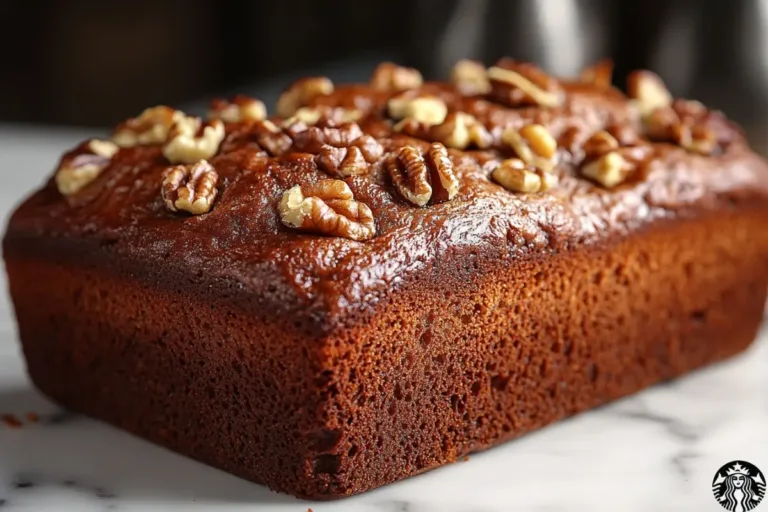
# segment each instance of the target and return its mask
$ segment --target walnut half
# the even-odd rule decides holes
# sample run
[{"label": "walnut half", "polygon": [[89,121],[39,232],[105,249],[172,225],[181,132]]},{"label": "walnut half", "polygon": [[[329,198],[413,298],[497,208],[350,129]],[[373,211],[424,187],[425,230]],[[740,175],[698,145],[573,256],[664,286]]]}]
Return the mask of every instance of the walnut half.
[{"label": "walnut half", "polygon": [[488,69],[487,76],[491,86],[490,97],[495,100],[509,107],[532,106],[537,106],[553,108],[562,104],[563,100],[561,87],[557,81],[533,64],[509,59],[502,59],[497,65]]},{"label": "walnut half", "polygon": [[466,59],[462,59],[455,64],[452,70],[451,77],[451,81],[462,94],[469,95],[478,95],[487,94],[492,89],[486,73],[486,67],[481,63],[477,61]]},{"label": "walnut half", "polygon": [[448,110],[446,103],[442,99],[432,96],[423,96],[411,97],[408,92],[392,98],[388,101],[388,110],[391,117],[398,119],[409,118],[426,125],[434,125],[442,123],[446,117]]},{"label": "walnut half", "polygon": [[98,177],[109,164],[113,156],[120,149],[117,145],[109,141],[92,139],[85,146],[86,152],[79,152],[63,159],[56,173],[54,180],[61,194],[67,196],[78,192]]},{"label": "walnut half", "polygon": [[473,116],[464,112],[452,112],[447,116],[443,122],[438,125],[430,127],[429,132],[431,138],[444,144],[448,147],[460,149],[465,149],[471,146],[482,149],[490,147],[494,141],[492,134],[488,131],[482,123]]},{"label": "walnut half", "polygon": [[323,122],[345,123],[350,122],[355,122],[363,117],[363,112],[357,109],[350,109],[322,105],[313,107],[299,107],[292,116],[286,119],[281,123],[283,127],[288,127],[298,122],[308,125],[314,125]]},{"label": "walnut half", "polygon": [[407,145],[390,154],[384,165],[398,193],[408,202],[417,206],[426,206],[429,202],[438,203],[453,199],[457,195],[459,188],[459,182],[453,170],[453,164],[444,145],[437,143],[433,143],[424,156],[417,147]]},{"label": "walnut half", "polygon": [[673,99],[672,95],[660,77],[651,71],[643,70],[631,72],[627,80],[627,91],[629,98],[635,100],[641,114],[644,118],[652,114],[656,109],[671,106]]},{"label": "walnut half", "polygon": [[332,81],[326,77],[308,77],[296,81],[285,91],[279,96],[276,107],[277,115],[281,117],[286,118],[293,116],[300,107],[308,106],[316,97],[330,95],[335,89]]},{"label": "walnut half", "polygon": [[497,167],[492,171],[491,178],[506,189],[513,192],[524,193],[534,193],[548,190],[556,186],[559,180],[554,174],[542,171],[532,166],[517,158],[513,158],[505,160]]},{"label": "walnut half", "polygon": [[585,160],[581,168],[581,174],[607,188],[613,188],[622,183],[640,167],[650,154],[651,148],[646,145],[624,146],[611,134],[605,130],[596,133],[584,143],[584,150]]},{"label": "walnut half", "polygon": [[162,144],[166,141],[170,130],[173,125],[185,116],[182,112],[166,106],[157,106],[144,110],[138,117],[129,119],[117,126],[111,141],[123,148],[128,148],[140,145]]},{"label": "walnut half", "polygon": [[208,119],[217,119],[227,123],[236,123],[254,121],[260,121],[266,119],[267,114],[265,105],[262,101],[243,95],[236,95],[231,100],[217,99],[213,100],[210,105],[208,111]]},{"label": "walnut half", "polygon": [[645,120],[644,124],[647,136],[653,141],[672,142],[691,152],[709,156],[721,147],[721,142],[713,130],[709,127],[708,122],[709,111],[704,105],[696,101],[677,99],[669,106],[655,109]]},{"label": "walnut half", "polygon": [[508,127],[503,130],[501,138],[503,142],[514,150],[517,156],[527,164],[547,172],[552,170],[556,163],[557,145],[557,141],[545,126],[538,124],[529,124],[519,128]]},{"label": "walnut half", "polygon": [[417,69],[400,66],[391,62],[383,62],[376,67],[372,73],[369,83],[372,89],[382,91],[390,91],[395,92],[418,88],[423,84],[423,78],[421,73]]},{"label": "walnut half", "polygon": [[327,235],[347,238],[352,240],[361,241],[373,238],[376,232],[373,214],[367,205],[355,200],[351,190],[344,181],[330,179],[311,184],[297,185],[284,192],[278,208],[282,223],[290,228]]},{"label": "walnut half", "polygon": [[216,154],[225,135],[225,129],[223,123],[219,120],[214,120],[204,124],[201,119],[196,117],[184,116],[171,129],[168,135],[168,140],[163,148],[163,155],[172,163],[194,163],[201,160],[211,158]]},{"label": "walnut half", "polygon": [[216,185],[218,180],[218,175],[214,168],[204,159],[191,165],[182,165],[170,167],[164,172],[161,188],[161,195],[167,207],[172,211],[186,211],[195,215],[203,214],[209,212],[217,195]]}]

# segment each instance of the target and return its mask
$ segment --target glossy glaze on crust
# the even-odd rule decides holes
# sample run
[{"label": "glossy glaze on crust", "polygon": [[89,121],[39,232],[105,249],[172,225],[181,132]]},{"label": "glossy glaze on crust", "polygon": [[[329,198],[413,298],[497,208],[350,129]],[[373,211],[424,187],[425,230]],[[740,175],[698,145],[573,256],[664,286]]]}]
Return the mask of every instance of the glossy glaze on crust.
[{"label": "glossy glaze on crust", "polygon": [[[729,208],[742,201],[762,200],[768,191],[768,169],[762,160],[750,152],[736,128],[717,116],[713,125],[732,140],[724,154],[711,157],[697,156],[671,144],[653,144],[655,156],[641,177],[608,192],[578,176],[565,149],[556,173],[561,176],[561,184],[548,194],[516,195],[489,180],[490,162],[504,155],[504,151],[470,152],[451,151],[461,183],[459,195],[452,201],[419,210],[399,199],[377,163],[370,176],[346,178],[356,198],[371,207],[377,223],[377,237],[365,242],[297,233],[281,225],[276,208],[282,193],[293,185],[327,178],[307,154],[298,153],[272,159],[256,149],[245,147],[210,159],[219,174],[219,196],[211,213],[191,217],[166,211],[159,193],[163,170],[168,166],[157,146],[122,149],[103,173],[81,192],[64,199],[50,182],[14,214],[6,237],[24,237],[44,233],[108,244],[115,253],[139,261],[168,261],[203,270],[207,276],[237,280],[256,292],[268,294],[265,288],[285,287],[296,300],[272,304],[276,309],[291,307],[322,319],[326,328],[348,317],[372,312],[371,307],[434,260],[464,256],[464,252],[490,250],[504,258],[525,258],[567,251],[571,247],[621,237],[658,219]],[[444,98],[450,109],[471,113],[491,129],[528,120],[545,124],[556,137],[572,125],[593,132],[612,122],[640,129],[637,112],[619,91],[594,88],[584,84],[566,84],[566,104],[554,109],[509,109],[481,98],[462,96],[449,84],[426,83],[418,92]],[[389,150],[405,142],[425,146],[423,142],[392,133],[392,123],[383,119],[389,94],[358,85],[337,87],[331,95],[316,98],[315,104],[358,108],[369,115],[360,124]],[[241,125],[228,125],[228,132],[246,129]]]}]

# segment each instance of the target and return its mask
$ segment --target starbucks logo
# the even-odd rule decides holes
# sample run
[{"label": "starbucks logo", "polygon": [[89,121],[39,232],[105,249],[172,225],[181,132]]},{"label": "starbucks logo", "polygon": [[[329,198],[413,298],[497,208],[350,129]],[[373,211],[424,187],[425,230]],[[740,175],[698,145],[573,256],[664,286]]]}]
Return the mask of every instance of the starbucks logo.
[{"label": "starbucks logo", "polygon": [[713,479],[712,488],[715,498],[722,507],[731,512],[744,512],[752,510],[762,501],[766,491],[766,481],[761,471],[751,463],[744,461],[732,461],[720,468]]}]

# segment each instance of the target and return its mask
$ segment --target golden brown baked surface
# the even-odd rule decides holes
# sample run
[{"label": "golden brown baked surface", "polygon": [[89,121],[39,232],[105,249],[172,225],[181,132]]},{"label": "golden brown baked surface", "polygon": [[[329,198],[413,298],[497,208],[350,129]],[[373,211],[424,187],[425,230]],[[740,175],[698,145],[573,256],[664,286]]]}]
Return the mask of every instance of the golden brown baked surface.
[{"label": "golden brown baked surface", "polygon": [[300,80],[284,93],[270,121],[260,101],[243,97],[213,102],[208,122],[162,106],[118,126],[110,141],[87,141],[64,156],[54,177],[15,211],[2,245],[29,372],[38,386],[58,401],[233,473],[300,496],[325,498],[357,493],[439,465],[732,354],[748,346],[760,320],[768,277],[768,165],[748,148],[738,128],[694,101],[673,100],[656,76],[643,71],[631,76],[627,95],[611,87],[606,62],[571,80],[556,80],[531,65],[504,59],[489,69],[471,61],[457,64],[451,83],[424,82],[416,71],[384,63],[366,84],[335,86],[326,78]]}]

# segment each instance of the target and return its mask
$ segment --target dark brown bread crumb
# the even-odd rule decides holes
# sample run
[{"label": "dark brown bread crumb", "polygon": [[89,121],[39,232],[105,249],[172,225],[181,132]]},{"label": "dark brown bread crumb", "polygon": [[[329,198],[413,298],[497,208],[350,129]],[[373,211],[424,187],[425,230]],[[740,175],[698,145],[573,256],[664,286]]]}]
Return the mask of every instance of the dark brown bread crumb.
[{"label": "dark brown bread crumb", "polygon": [[[495,138],[483,151],[447,150],[459,187],[451,199],[420,208],[399,199],[383,166],[385,156],[406,144],[426,153],[432,142],[395,133],[385,114],[387,100],[398,91],[339,85],[300,103],[358,110],[365,115],[358,124],[383,149],[367,173],[344,178],[355,200],[371,209],[376,235],[365,241],[296,231],[282,223],[277,207],[285,190],[329,178],[311,152],[293,152],[294,138],[271,123],[228,124],[224,148],[211,161],[220,179],[211,212],[193,216],[167,210],[159,192],[166,163],[158,144],[121,149],[90,184],[64,198],[52,180],[15,211],[2,245],[29,375],[42,391],[68,408],[99,418],[181,453],[282,492],[308,498],[326,499],[355,494],[443,465],[564,418],[737,353],[751,343],[761,319],[768,281],[768,166],[749,150],[737,129],[720,116],[706,117],[724,146],[711,158],[668,143],[652,143],[648,164],[610,191],[580,178],[578,158],[559,147],[556,187],[536,194],[514,194],[488,179],[495,164],[514,155],[499,141],[502,126],[541,123],[557,140],[620,126],[642,133],[641,118],[622,94],[601,84],[559,82],[557,107],[507,108],[479,94],[465,97],[450,84],[415,84],[413,92],[442,98],[450,112],[463,111],[480,121]],[[259,146],[274,133],[281,137],[280,151]]]}]

